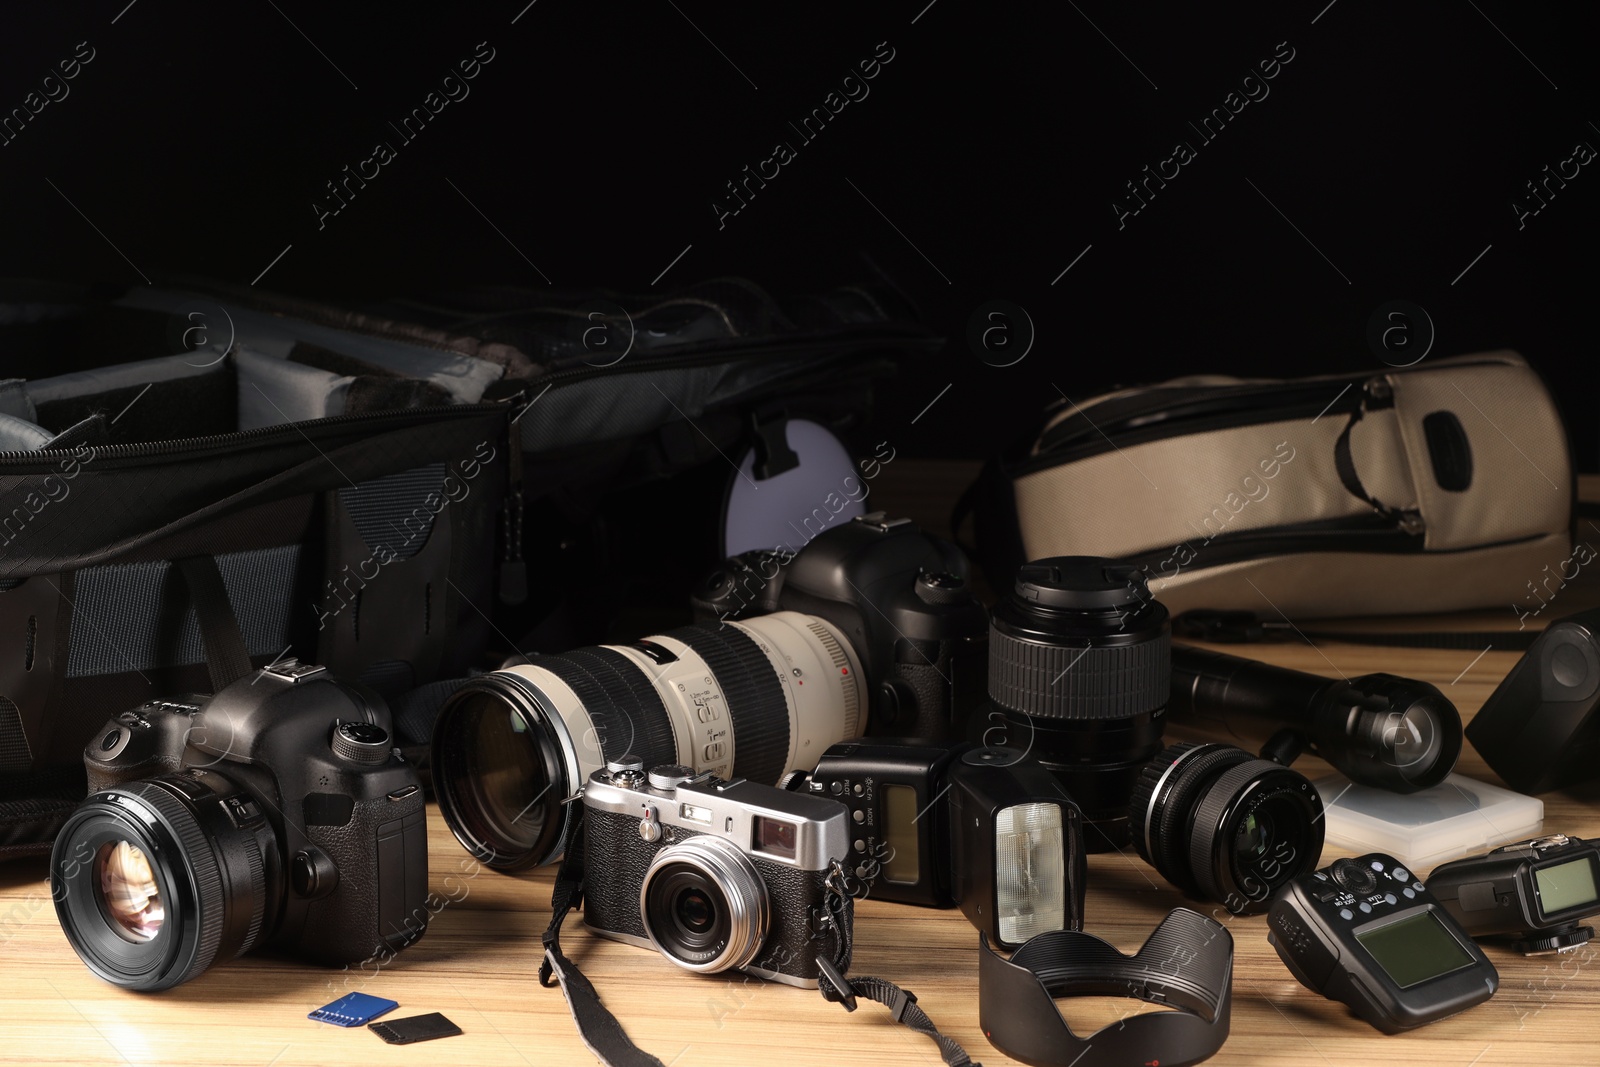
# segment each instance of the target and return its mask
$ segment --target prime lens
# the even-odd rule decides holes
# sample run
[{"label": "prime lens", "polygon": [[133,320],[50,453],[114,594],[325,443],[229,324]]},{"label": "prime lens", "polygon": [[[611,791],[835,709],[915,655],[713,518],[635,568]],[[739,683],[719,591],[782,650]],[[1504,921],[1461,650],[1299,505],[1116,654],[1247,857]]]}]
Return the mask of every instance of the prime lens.
[{"label": "prime lens", "polygon": [[1219,902],[1236,914],[1264,912],[1276,890],[1291,879],[1316,868],[1324,842],[1323,804],[1313,784],[1298,772],[1230,745],[1182,742],[1169,746],[1143,768],[1129,808],[1135,849],[1171,883],[1193,897]]},{"label": "prime lens", "polygon": [[580,805],[570,803],[590,774],[617,756],[632,752],[647,766],[679,763],[699,772],[775,785],[791,770],[811,771],[829,745],[860,734],[866,701],[865,678],[853,648],[822,619],[793,612],[780,612],[743,621],[689,626],[630,644],[584,648],[558,655],[538,656],[467,681],[445,702],[434,730],[432,764],[435,789],[443,816],[458,840],[485,865],[509,871],[554,862],[564,853],[575,827]]},{"label": "prime lens", "polygon": [[770,907],[765,883],[747,856],[728,841],[707,836],[697,836],[657,851],[646,872],[640,889],[640,913],[647,936],[662,955],[683,968],[707,974],[743,967],[754,959],[767,935],[770,919]]},{"label": "prime lens", "polygon": [[1020,748],[1055,773],[1085,815],[1085,848],[1104,852],[1128,842],[1128,804],[1140,769],[1160,748],[1170,687],[1170,629],[1167,609],[1150,595],[1142,572],[1134,566],[1096,557],[1070,556],[1042,559],[1020,568],[1011,593],[995,607],[990,625],[989,698],[1005,721],[1005,738],[996,737],[992,721],[984,742]]},{"label": "prime lens", "polygon": [[194,978],[215,963],[248,952],[261,938],[264,921],[273,913],[265,867],[277,857],[264,855],[261,836],[249,827],[238,827],[226,808],[226,798],[238,795],[220,774],[179,773],[99,791],[77,809],[59,832],[52,851],[51,884],[57,915],[69,942],[91,971],[112,984],[145,991],[164,990]]}]

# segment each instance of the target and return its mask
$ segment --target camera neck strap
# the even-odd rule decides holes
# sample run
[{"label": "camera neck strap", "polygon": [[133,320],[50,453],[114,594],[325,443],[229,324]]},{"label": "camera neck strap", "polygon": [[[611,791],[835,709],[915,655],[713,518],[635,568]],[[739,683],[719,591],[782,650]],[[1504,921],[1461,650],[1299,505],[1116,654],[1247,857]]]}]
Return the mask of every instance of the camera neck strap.
[{"label": "camera neck strap", "polygon": [[[584,1044],[607,1067],[664,1067],[661,1060],[639,1048],[628,1036],[592,984],[560,949],[559,933],[569,912],[581,906],[583,898],[583,819],[579,818],[558,870],[553,891],[551,921],[543,935],[544,957],[538,974],[541,987],[559,982]],[[824,999],[843,1004],[848,1011],[856,1011],[858,996],[887,1006],[895,1020],[935,1041],[948,1067],[980,1067],[953,1038],[939,1032],[910,992],[886,980],[873,977],[844,978],[852,948],[849,896],[844,890],[843,871],[835,864],[834,874],[829,876],[825,912],[818,925],[827,928],[836,949],[831,956],[819,953],[816,961],[822,974],[818,987]]]}]

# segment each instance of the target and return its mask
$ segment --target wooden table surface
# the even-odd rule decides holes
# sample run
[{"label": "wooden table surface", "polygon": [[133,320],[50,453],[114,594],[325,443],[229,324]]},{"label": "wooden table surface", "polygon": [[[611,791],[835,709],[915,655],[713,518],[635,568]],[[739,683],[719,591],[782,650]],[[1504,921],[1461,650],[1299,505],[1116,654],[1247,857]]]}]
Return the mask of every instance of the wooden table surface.
[{"label": "wooden table surface", "polygon": [[[489,1065],[586,1065],[596,1062],[579,1041],[559,991],[538,986],[539,936],[548,921],[551,875],[544,871],[513,878],[475,867],[430,805],[431,888],[445,902],[422,941],[376,972],[336,972],[262,956],[221,964],[188,984],[155,996],[124,992],[90,975],[63,938],[50,900],[43,859],[0,866],[0,1063],[318,1065],[446,1062]],[[1524,958],[1494,945],[1486,949],[1500,973],[1500,991],[1487,1004],[1409,1035],[1385,1036],[1297,984],[1266,941],[1264,917],[1230,917],[1216,909],[1236,942],[1231,1037],[1212,1063],[1321,1067],[1400,1063],[1455,1067],[1477,1064],[1600,1064],[1600,1042],[1592,1026],[1600,1003],[1600,946],[1557,958]],[[680,971],[654,953],[593,938],[574,916],[565,945],[639,1044],[669,1065],[936,1065],[940,1062],[932,1042],[890,1021],[883,1007],[866,1003],[853,1016],[812,992],[741,977],[703,977]],[[1012,1063],[982,1037],[977,1020],[977,935],[961,914],[868,901],[857,910],[854,974],[884,976],[914,991],[932,1019],[986,1065]],[[1383,649],[1333,643],[1259,645],[1248,651],[1263,660],[1329,674],[1325,656],[1347,675],[1383,670],[1432,681],[1470,717],[1518,658],[1514,653]],[[1087,930],[1133,952],[1170,908],[1188,903],[1130,851],[1090,857]],[[441,1011],[463,1028],[463,1036],[412,1046],[389,1046],[364,1028],[343,1029],[307,1020],[307,1012],[353,989],[401,1002],[391,1018]],[[906,460],[875,489],[875,501],[940,525],[936,499],[947,499],[961,472]],[[1545,795],[1545,830],[1600,837],[1597,789]],[[1079,1034],[1115,1022],[1139,1002],[1095,999],[1062,1002]],[[1515,629],[1507,608],[1426,621],[1431,628]],[[1600,603],[1600,585],[1586,571],[1543,620]],[[1498,782],[1468,744],[1457,771]],[[1315,779],[1327,768],[1309,757],[1297,768]]]}]

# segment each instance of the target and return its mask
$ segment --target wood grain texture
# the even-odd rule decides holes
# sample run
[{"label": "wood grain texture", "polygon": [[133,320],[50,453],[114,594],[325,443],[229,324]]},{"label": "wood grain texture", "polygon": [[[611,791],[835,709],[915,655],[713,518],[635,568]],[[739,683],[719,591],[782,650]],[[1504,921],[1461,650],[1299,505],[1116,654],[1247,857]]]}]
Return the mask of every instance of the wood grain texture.
[{"label": "wood grain texture", "polygon": [[[430,806],[431,888],[444,902],[424,940],[383,967],[340,972],[300,965],[289,959],[254,957],[222,964],[187,985],[157,996],[126,993],[91,976],[68,946],[55,919],[43,861],[0,864],[0,1064],[364,1065],[444,1062],[489,1065],[588,1065],[595,1061],[578,1039],[559,991],[538,986],[539,935],[549,919],[550,873],[511,877],[476,868]],[[1600,947],[1556,959],[1524,959],[1494,945],[1486,949],[1500,972],[1500,992],[1485,1005],[1410,1035],[1386,1037],[1295,983],[1267,943],[1263,917],[1233,918],[1217,910],[1236,942],[1232,1036],[1212,1063],[1323,1067],[1362,1067],[1381,1062],[1456,1067],[1478,1064],[1600,1064],[1592,1023],[1600,1006]],[[883,1008],[865,1003],[853,1016],[813,993],[755,980],[691,976],[649,952],[593,938],[574,920],[566,946],[638,1043],[670,1065],[800,1064],[926,1067],[940,1063],[932,1042],[890,1022]],[[977,935],[962,915],[868,901],[858,908],[855,974],[883,976],[913,990],[932,1019],[988,1065],[1011,1063],[988,1044],[977,1026]],[[1250,651],[1264,660],[1325,674],[1386,670],[1435,682],[1470,717],[1518,657],[1512,653],[1396,650],[1332,643],[1314,648],[1299,643],[1258,646]],[[1132,852],[1090,858],[1088,930],[1131,952],[1170,909],[1186,902]],[[401,1002],[393,1017],[441,1011],[466,1031],[462,1036],[416,1046],[388,1046],[364,1028],[342,1029],[305,1019],[306,1011],[356,989]],[[936,529],[972,467],[895,461],[874,488],[874,505],[914,515]],[[1545,829],[1600,837],[1599,789],[1545,795]],[[1515,629],[1510,605],[1501,610],[1422,620],[1391,620],[1396,627]],[[1067,1016],[1083,1033],[1118,1020],[1136,1001],[1070,1001]],[[1539,622],[1600,603],[1600,581],[1585,573]],[[1469,745],[1457,770],[1472,777],[1496,780]],[[1315,778],[1327,767],[1309,758],[1300,769]]]}]

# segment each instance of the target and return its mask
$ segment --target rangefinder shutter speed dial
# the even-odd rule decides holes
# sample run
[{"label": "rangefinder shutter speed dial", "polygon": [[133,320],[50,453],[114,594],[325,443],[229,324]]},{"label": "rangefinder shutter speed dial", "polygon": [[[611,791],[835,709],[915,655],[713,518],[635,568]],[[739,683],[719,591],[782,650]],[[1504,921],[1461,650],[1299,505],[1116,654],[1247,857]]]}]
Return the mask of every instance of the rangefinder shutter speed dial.
[{"label": "rangefinder shutter speed dial", "polygon": [[666,764],[651,768],[648,774],[648,781],[652,788],[663,790],[673,789],[679,784],[692,778],[696,773],[692,767],[674,764]]},{"label": "rangefinder shutter speed dial", "polygon": [[377,724],[362,722],[343,722],[334,729],[331,744],[332,751],[340,758],[359,765],[374,766],[386,763],[390,757],[391,741],[388,732]]}]

